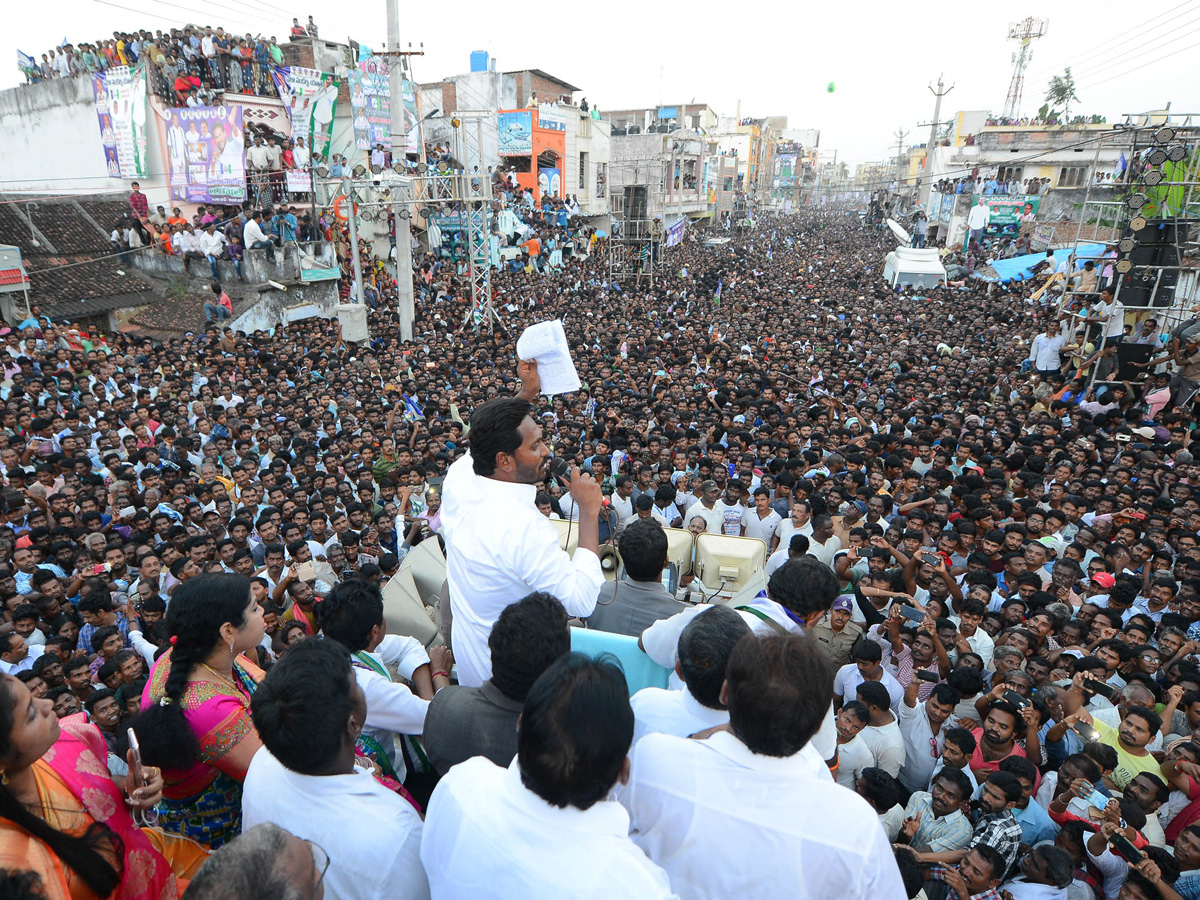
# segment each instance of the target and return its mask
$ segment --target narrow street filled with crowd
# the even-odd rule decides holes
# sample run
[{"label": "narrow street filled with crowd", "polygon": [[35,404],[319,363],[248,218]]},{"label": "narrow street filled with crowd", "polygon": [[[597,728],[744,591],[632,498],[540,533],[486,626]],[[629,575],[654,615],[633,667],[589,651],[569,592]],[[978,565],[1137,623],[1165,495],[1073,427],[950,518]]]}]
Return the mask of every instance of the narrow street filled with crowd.
[{"label": "narrow street filled with crowd", "polygon": [[[417,260],[416,341],[399,341],[393,282],[380,277],[369,346],[343,343],[337,321],[314,319],[247,335],[222,326],[159,344],[110,333],[79,349],[56,326],[35,318],[8,332],[3,409],[3,701],[0,705],[0,861],[10,885],[38,873],[26,896],[217,897],[453,897],[484,896],[1076,898],[1200,898],[1200,469],[1189,450],[1196,348],[1186,327],[1165,352],[1179,388],[1164,406],[1146,398],[1170,373],[1135,382],[1078,382],[1090,365],[1058,338],[1059,306],[1030,300],[1039,283],[1003,294],[982,284],[895,291],[877,277],[889,244],[849,210],[829,205],[773,217],[713,247],[702,230],[663,252],[654,282],[614,284],[600,255],[574,254],[559,268],[507,267],[492,278],[500,325],[473,327],[460,277],[433,257]],[[662,583],[670,529],[765,541],[767,590],[735,608]],[[424,540],[446,551],[448,582],[427,639],[387,632],[381,591]],[[537,362],[518,362],[514,340],[530,323],[562,318],[582,389],[543,397]],[[628,636],[672,681],[628,695],[626,672],[607,657],[572,653],[579,631]],[[561,551],[552,519],[571,519],[579,543],[573,558]],[[625,577],[606,584],[597,552],[617,547]],[[567,463],[569,491],[549,472],[551,458]]]}]

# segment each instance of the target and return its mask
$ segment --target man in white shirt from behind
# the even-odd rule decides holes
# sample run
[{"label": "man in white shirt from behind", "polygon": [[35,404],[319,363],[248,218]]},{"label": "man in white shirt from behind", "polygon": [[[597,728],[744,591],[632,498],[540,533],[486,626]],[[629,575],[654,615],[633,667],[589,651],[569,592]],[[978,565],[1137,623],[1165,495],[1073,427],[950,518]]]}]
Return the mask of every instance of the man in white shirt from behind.
[{"label": "man in white shirt from behind", "polygon": [[796,559],[807,555],[810,544],[809,537],[799,533],[792,533],[787,542],[783,544],[768,557],[764,570],[764,573],[768,579],[781,566],[790,559]]},{"label": "man in white shirt from behind", "polygon": [[540,590],[557,597],[572,616],[586,617],[593,611],[604,579],[598,555],[601,490],[595,479],[574,468],[571,473],[571,496],[579,507],[578,546],[572,558],[561,549],[558,532],[533,504],[540,484],[549,470],[550,452],[543,439],[541,426],[533,419],[530,403],[541,390],[535,361],[521,361],[517,367],[523,388],[518,397],[492,400],[475,410],[471,423],[471,452],[452,465],[443,484],[442,521],[452,616],[452,639],[460,684],[477,687],[490,677],[490,658],[486,640],[499,613],[509,604]]},{"label": "man in white shirt from behind", "polygon": [[832,694],[832,668],[822,649],[812,639],[796,635],[743,638],[731,656],[721,694],[730,712],[729,728],[700,741],[665,735],[647,735],[633,748],[629,783],[619,794],[629,812],[635,841],[665,870],[676,892],[686,898],[787,897],[796,900],[825,900],[837,897],[905,897],[890,845],[874,810],[859,796],[832,781],[828,768],[800,752],[823,723]]},{"label": "man in white shirt from behind", "polygon": [[705,615],[693,618],[680,635],[674,673],[685,682],[681,690],[647,687],[634,694],[631,701],[635,717],[634,744],[648,733],[662,733],[685,737],[728,722],[728,713],[719,697],[727,661],[734,647],[741,638],[751,633],[749,627],[735,611],[725,606],[716,606]]},{"label": "man in white shirt from behind", "polygon": [[518,755],[507,769],[479,756],[452,767],[435,788],[428,807],[420,854],[435,898],[446,900],[571,897],[575,900],[611,900],[625,897],[646,900],[675,897],[661,868],[650,861],[630,837],[630,818],[621,804],[605,799],[618,781],[627,780],[634,721],[624,676],[616,665],[569,653],[555,662],[535,681],[525,701],[518,731]]},{"label": "man in white shirt from behind", "polygon": [[[784,633],[804,634],[806,628],[816,624],[831,607],[840,590],[837,576],[828,568],[810,556],[786,562],[770,578],[767,590],[733,607],[753,632],[761,636]],[[643,632],[638,645],[657,664],[671,669],[676,667],[678,644],[682,631],[694,617],[711,611],[715,606],[702,604],[655,623]],[[818,733],[804,748],[805,754],[823,760],[831,760],[837,754],[837,734],[831,700],[826,717]],[[678,688],[683,683],[672,673],[669,686]]]},{"label": "man in white shirt from behind", "polygon": [[377,782],[372,773],[355,767],[355,744],[366,718],[368,702],[356,681],[345,648],[330,639],[313,639],[296,644],[270,671],[252,698],[251,715],[263,746],[252,759],[244,783],[242,801],[243,829],[269,821],[326,850],[330,863],[324,879],[325,895],[340,900],[375,900],[380,897],[422,900],[431,896],[419,856],[422,826],[419,814],[409,802]]},{"label": "man in white shirt from behind", "polygon": [[891,711],[889,695],[884,685],[879,682],[867,681],[857,685],[856,699],[865,705],[869,712],[869,723],[860,736],[871,750],[875,760],[875,765],[897,778],[906,760],[905,742],[896,717]]}]

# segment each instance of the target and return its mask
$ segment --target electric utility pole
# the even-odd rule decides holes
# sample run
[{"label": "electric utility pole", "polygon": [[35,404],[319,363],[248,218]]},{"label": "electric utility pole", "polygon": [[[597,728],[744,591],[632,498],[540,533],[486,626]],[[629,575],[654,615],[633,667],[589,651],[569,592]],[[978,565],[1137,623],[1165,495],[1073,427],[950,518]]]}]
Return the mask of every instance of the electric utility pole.
[{"label": "electric utility pole", "polygon": [[[393,216],[396,234],[396,270],[400,335],[402,341],[413,340],[414,310],[413,273],[410,224],[412,212],[408,186],[398,187],[394,192]],[[400,47],[399,0],[387,0],[387,41],[391,52],[389,60],[389,75],[392,161],[407,160],[407,134],[403,85],[403,58]]]},{"label": "electric utility pole", "polygon": [[897,140],[897,160],[896,165],[897,169],[896,180],[898,193],[903,182],[905,163],[903,148],[905,139],[910,132],[899,128],[894,134]]},{"label": "electric utility pole", "polygon": [[927,149],[924,167],[925,171],[924,176],[921,180],[919,202],[922,208],[927,206],[932,180],[933,153],[936,145],[937,130],[940,123],[940,113],[942,98],[952,90],[954,85],[948,88],[944,88],[942,75],[939,75],[936,92],[931,84],[928,89],[935,95],[935,107]]}]

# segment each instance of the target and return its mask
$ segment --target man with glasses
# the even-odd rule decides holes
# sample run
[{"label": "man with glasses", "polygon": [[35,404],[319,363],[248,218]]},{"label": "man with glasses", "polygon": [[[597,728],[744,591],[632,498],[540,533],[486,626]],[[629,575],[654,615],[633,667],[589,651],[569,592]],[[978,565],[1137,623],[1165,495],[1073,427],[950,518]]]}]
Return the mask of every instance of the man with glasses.
[{"label": "man with glasses", "polygon": [[[324,880],[331,895],[342,900],[370,900],[381,897],[421,900],[429,897],[429,886],[419,858],[422,824],[416,809],[406,800],[377,781],[370,770],[360,770],[355,766],[356,745],[367,717],[366,698],[353,673],[348,651],[332,639],[300,641],[272,668],[251,699],[251,714],[263,746],[247,770],[242,801],[243,828],[270,821],[328,849],[332,860]],[[237,896],[258,896],[256,891]]]}]

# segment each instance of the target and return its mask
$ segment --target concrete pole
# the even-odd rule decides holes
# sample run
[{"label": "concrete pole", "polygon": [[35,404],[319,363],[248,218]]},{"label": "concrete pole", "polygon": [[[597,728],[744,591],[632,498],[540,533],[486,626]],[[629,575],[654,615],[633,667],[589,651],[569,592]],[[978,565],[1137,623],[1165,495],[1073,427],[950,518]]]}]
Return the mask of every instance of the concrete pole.
[{"label": "concrete pole", "polygon": [[[414,307],[413,274],[411,247],[411,209],[408,192],[406,188],[394,192],[392,209],[396,235],[396,270],[400,335],[403,342],[413,340]],[[387,0],[387,39],[391,54],[389,61],[392,161],[406,160],[407,138],[401,64],[400,43],[399,0]]]},{"label": "concrete pole", "polygon": [[936,92],[930,85],[929,89],[935,94],[935,107],[925,161],[925,175],[921,180],[920,197],[919,201],[922,208],[927,208],[932,181],[932,158],[936,143],[937,130],[940,123],[940,110],[943,96],[949,93],[954,87],[943,90],[943,76],[939,75],[938,87]]},{"label": "concrete pole", "polygon": [[351,292],[352,302],[363,303],[361,260],[359,252],[355,204],[351,184],[350,176],[344,176],[343,181],[343,187],[347,200],[347,212],[350,235],[353,273],[354,278]]}]

